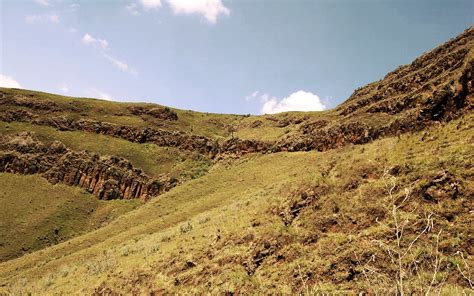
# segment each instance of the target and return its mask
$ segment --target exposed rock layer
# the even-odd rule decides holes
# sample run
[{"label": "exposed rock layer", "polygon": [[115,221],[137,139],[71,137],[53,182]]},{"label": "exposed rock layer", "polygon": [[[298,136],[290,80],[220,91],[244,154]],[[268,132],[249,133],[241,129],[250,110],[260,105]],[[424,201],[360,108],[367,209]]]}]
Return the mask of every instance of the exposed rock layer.
[{"label": "exposed rock layer", "polygon": [[332,121],[322,120],[303,123],[297,132],[287,137],[281,138],[275,145],[272,151],[300,151],[317,150],[321,151],[341,147],[347,144],[363,144],[383,136],[389,136],[411,131],[417,131],[441,121],[449,121],[472,109],[474,105],[474,28],[470,28],[454,39],[415,60],[412,64],[403,66],[387,75],[383,80],[372,83],[355,91],[348,100],[336,109],[340,116]]},{"label": "exposed rock layer", "polygon": [[216,149],[216,144],[208,138],[178,131],[170,131],[144,127],[139,127],[120,125],[88,119],[83,119],[75,120],[62,115],[56,116],[41,117],[29,111],[28,110],[6,110],[0,114],[0,120],[8,122],[15,121],[28,122],[34,124],[46,126],[50,126],[62,131],[69,131],[76,130],[106,135],[121,138],[132,142],[143,143],[147,142],[166,147],[175,147],[186,150],[195,151],[205,154],[213,153]]},{"label": "exposed rock layer", "polygon": [[146,200],[172,188],[177,184],[177,180],[164,177],[160,179],[152,179],[133,167],[131,163],[125,159],[116,157],[103,157],[99,155],[86,152],[77,152],[69,150],[60,142],[44,143],[35,138],[31,133],[23,133],[17,136],[0,136],[0,171],[4,172],[24,174],[40,174],[53,184],[60,182],[68,185],[82,187],[99,198],[107,200],[114,199],[137,199]]},{"label": "exposed rock layer", "polygon": [[[52,127],[62,131],[75,130],[121,138],[132,142],[153,144],[197,152],[207,157],[230,154],[235,155],[288,151],[328,150],[351,144],[364,144],[381,137],[397,135],[404,132],[417,131],[434,124],[451,120],[472,109],[474,105],[474,27],[454,39],[416,59],[412,64],[397,68],[383,79],[356,90],[347,101],[327,115],[316,118],[306,115],[292,117],[272,116],[264,118],[274,122],[274,126],[280,128],[294,127],[292,131],[273,142],[233,138],[220,141],[188,132],[129,125],[112,123],[86,118],[91,107],[79,100],[63,103],[44,98],[39,99],[31,94],[22,95],[0,91],[0,120],[8,122],[17,121]],[[72,152],[59,143],[43,144],[29,136],[24,135],[17,139],[2,139],[1,171],[29,174],[40,173],[53,183],[60,182],[85,188],[100,198],[137,198],[146,199],[172,187],[175,182],[171,180],[154,181],[134,168],[125,160],[112,157],[106,158],[83,152]],[[178,121],[177,114],[169,108],[140,105],[125,108],[125,113],[160,121]],[[258,128],[264,124],[260,119],[251,123],[251,128]]]},{"label": "exposed rock layer", "polygon": [[164,120],[169,120],[174,121],[178,120],[178,117],[176,113],[169,108],[167,107],[153,107],[149,108],[142,106],[131,106],[127,108],[130,112],[131,114],[136,115],[148,115],[154,118]]}]

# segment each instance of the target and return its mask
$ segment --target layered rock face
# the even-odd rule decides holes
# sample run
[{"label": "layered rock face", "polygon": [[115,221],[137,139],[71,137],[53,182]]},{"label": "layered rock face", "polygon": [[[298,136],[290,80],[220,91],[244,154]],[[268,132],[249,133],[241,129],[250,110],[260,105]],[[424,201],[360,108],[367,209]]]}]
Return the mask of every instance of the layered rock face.
[{"label": "layered rock face", "polygon": [[[20,95],[10,96],[1,93],[0,98],[0,106],[4,106],[0,111],[0,120],[7,122],[17,121],[30,123],[38,125],[50,126],[62,131],[68,131],[77,130],[111,136],[121,138],[132,142],[143,143],[147,142],[166,147],[175,147],[181,149],[192,151],[196,151],[203,154],[212,154],[218,151],[217,146],[212,140],[205,137],[192,134],[181,131],[170,131],[156,128],[121,125],[89,119],[77,119],[70,116],[60,115],[61,111],[76,111],[80,109],[76,106],[72,105],[67,107],[61,106],[50,100],[38,100]],[[168,108],[153,108],[147,109],[140,106],[133,106],[128,108],[131,113],[137,115],[141,115],[145,114],[163,120],[169,120],[173,121],[177,120],[177,116],[175,112]]]},{"label": "layered rock face", "polygon": [[133,167],[131,163],[125,159],[116,157],[103,157],[99,155],[86,152],[77,152],[67,149],[61,142],[43,143],[36,138],[30,133],[22,133],[17,136],[0,136],[0,172],[27,174],[40,174],[53,184],[60,182],[68,185],[80,187],[95,195],[100,199],[137,199],[146,200],[172,188],[177,184],[177,180],[165,177],[158,179],[152,179]]},{"label": "layered rock face", "polygon": [[137,115],[141,116],[144,115],[148,115],[152,117],[157,119],[174,121],[178,120],[178,117],[176,113],[169,108],[165,107],[154,107],[148,108],[141,106],[131,106],[127,108],[133,115]]},{"label": "layered rock face", "polygon": [[[133,105],[120,109],[121,113],[127,116],[134,115],[147,122],[148,127],[112,123],[97,120],[100,116],[88,116],[92,105],[80,100],[70,101],[66,103],[45,98],[37,99],[34,95],[0,92],[0,120],[8,122],[17,121],[52,127],[62,131],[75,130],[121,138],[135,143],[153,143],[159,146],[176,148],[196,152],[207,158],[213,158],[219,155],[232,155],[237,156],[250,153],[261,153],[285,151],[302,151],[317,150],[322,151],[342,147],[349,144],[364,144],[381,137],[419,130],[439,122],[451,120],[473,109],[474,83],[473,79],[474,63],[474,28],[470,28],[457,37],[420,57],[409,65],[403,66],[388,74],[383,79],[356,90],[345,103],[321,116],[304,115],[285,118],[280,116],[268,116],[255,121],[251,124],[250,128],[259,128],[265,123],[261,120],[272,121],[274,127],[288,129],[288,133],[271,142],[235,138],[217,141],[220,136],[211,138],[193,134],[192,129],[178,132],[172,128],[180,125],[177,113],[170,109],[155,105]],[[230,125],[223,120],[222,125]]]},{"label": "layered rock face", "polygon": [[10,105],[13,106],[24,107],[36,110],[49,111],[58,111],[62,109],[53,101],[49,100],[33,100],[30,98],[22,96],[10,96],[2,95],[1,98],[0,104]]},{"label": "layered rock face", "polygon": [[136,127],[116,124],[88,119],[83,119],[75,120],[62,115],[58,116],[51,116],[43,117],[29,111],[28,110],[7,110],[0,113],[0,120],[8,122],[16,121],[27,122],[38,125],[50,126],[62,131],[69,131],[76,130],[100,134],[124,139],[132,142],[143,143],[147,142],[157,144],[158,146],[173,147],[191,151],[197,151],[203,154],[211,154],[217,151],[217,145],[211,140],[205,137],[191,134],[179,131],[169,131],[145,127]]},{"label": "layered rock face", "polygon": [[179,131],[169,131],[145,127],[137,127],[113,124],[114,123],[103,122],[87,119],[72,120],[63,116],[53,117],[37,119],[33,120],[32,123],[42,125],[52,126],[61,130],[77,130],[111,136],[121,138],[132,142],[143,143],[147,142],[166,147],[174,147],[191,151],[197,151],[204,154],[211,153],[216,149],[215,145],[210,139],[203,137]]},{"label": "layered rock face", "polygon": [[271,151],[272,147],[273,147],[273,143],[255,140],[244,140],[236,138],[232,138],[224,142],[220,145],[218,150],[219,154],[232,154],[239,155],[251,153],[261,152],[263,153]]},{"label": "layered rock face", "polygon": [[396,114],[408,109],[428,104],[437,91],[451,90],[455,95],[460,93],[463,86],[464,74],[471,71],[473,57],[474,37],[474,28],[470,28],[462,34],[418,58],[409,65],[402,66],[386,75],[382,80],[372,83],[355,91],[338,109],[342,115],[349,115],[361,110],[371,113],[383,112],[390,114]]},{"label": "layered rock face", "polygon": [[302,124],[297,133],[279,140],[272,151],[300,151],[317,150],[321,151],[341,147],[347,144],[363,144],[383,136],[390,136],[405,132],[420,130],[439,121],[449,121],[472,109],[474,105],[474,80],[473,76],[474,66],[474,28],[470,28],[461,35],[415,60],[412,64],[401,67],[390,73],[382,80],[370,84],[355,91],[348,100],[336,109],[340,116],[332,121],[321,120]]},{"label": "layered rock face", "polygon": [[313,129],[307,126],[303,126],[301,133],[281,140],[274,147],[273,151],[306,151],[315,150],[322,151],[342,147],[348,144],[362,144],[367,143],[379,136],[379,133],[374,129],[366,124],[355,122],[344,124],[333,124],[330,128],[324,129],[317,128]]}]

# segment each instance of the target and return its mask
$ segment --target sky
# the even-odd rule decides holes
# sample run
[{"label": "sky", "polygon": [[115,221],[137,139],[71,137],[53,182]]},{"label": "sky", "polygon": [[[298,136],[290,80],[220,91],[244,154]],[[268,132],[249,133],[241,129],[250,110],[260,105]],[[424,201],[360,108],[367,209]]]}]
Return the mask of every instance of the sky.
[{"label": "sky", "polygon": [[152,102],[176,108],[206,112],[242,114],[260,114],[290,111],[316,111],[334,108],[349,97],[356,88],[383,78],[385,74],[461,33],[474,24],[474,0],[197,0],[128,0],[124,1],[34,0],[0,0],[0,86],[30,89],[71,96],[100,98],[110,100],[136,102]]}]

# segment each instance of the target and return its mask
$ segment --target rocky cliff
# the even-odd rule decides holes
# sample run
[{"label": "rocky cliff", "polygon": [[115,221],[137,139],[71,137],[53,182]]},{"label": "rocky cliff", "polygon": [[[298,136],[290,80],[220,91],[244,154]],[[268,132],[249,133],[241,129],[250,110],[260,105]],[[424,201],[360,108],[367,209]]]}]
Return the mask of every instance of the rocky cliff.
[{"label": "rocky cliff", "polygon": [[135,169],[128,160],[116,157],[102,156],[84,151],[80,152],[72,151],[64,146],[61,142],[44,143],[40,141],[31,133],[23,133],[16,136],[0,136],[0,172],[24,174],[40,174],[53,184],[60,182],[72,186],[78,186],[95,195],[100,199],[108,200],[113,199],[137,199],[146,200],[172,188],[177,184],[177,180],[165,177],[158,179],[153,179],[144,174],[140,169]]},{"label": "rocky cliff", "polygon": [[[152,104],[129,104],[115,105],[79,99],[57,99],[26,92],[0,90],[0,120],[4,122],[24,122],[36,126],[49,126],[61,131],[79,131],[119,138],[136,143],[152,143],[162,147],[170,147],[199,154],[202,158],[218,160],[227,155],[235,157],[251,153],[271,153],[283,151],[302,151],[335,149],[350,144],[364,144],[381,137],[397,135],[401,133],[416,131],[435,124],[449,121],[471,110],[474,105],[474,28],[470,28],[457,37],[388,74],[381,80],[356,90],[348,100],[335,109],[323,114],[304,114],[264,116],[240,126],[234,123],[243,119],[236,116],[223,116],[218,120],[208,114],[188,112],[188,119],[183,120],[178,113],[168,108]],[[2,138],[1,171],[30,174],[40,173],[53,183],[59,182],[82,187],[103,199],[130,198],[146,199],[170,188],[176,183],[172,180],[152,180],[136,169],[127,160],[109,156],[101,157],[87,152],[73,151],[58,143],[41,143],[31,135],[22,135],[16,138]],[[272,128],[285,129],[284,133],[270,140],[253,139],[240,139],[232,134],[228,137],[222,136],[222,130],[229,127],[236,132],[239,128],[266,129],[265,122],[270,123]],[[194,132],[192,124],[199,124],[207,121],[217,122],[215,130],[208,131],[206,135]],[[118,116],[119,120],[107,120]]]},{"label": "rocky cliff", "polygon": [[[204,154],[211,154],[215,152],[217,147],[213,141],[205,137],[191,134],[179,131],[169,131],[146,127],[137,127],[117,124],[88,119],[80,119],[76,120],[67,116],[59,115],[46,116],[38,114],[37,109],[35,113],[22,109],[8,109],[0,113],[0,120],[7,122],[15,121],[32,123],[33,124],[53,127],[63,131],[69,131],[76,130],[105,135],[124,139],[132,142],[143,143],[147,142],[166,147],[176,147],[182,149],[193,151],[197,151]],[[10,102],[1,98],[0,103],[6,105]]]},{"label": "rocky cliff", "polygon": [[296,133],[281,139],[275,144],[275,151],[306,151],[315,149],[321,151],[341,147],[347,144],[363,144],[383,136],[397,135],[401,133],[420,130],[428,126],[442,122],[449,121],[472,109],[474,105],[474,28],[470,28],[456,38],[421,56],[409,65],[403,66],[386,75],[384,79],[370,84],[355,91],[348,100],[336,108],[335,112],[339,115],[336,119],[311,121],[302,124]]}]

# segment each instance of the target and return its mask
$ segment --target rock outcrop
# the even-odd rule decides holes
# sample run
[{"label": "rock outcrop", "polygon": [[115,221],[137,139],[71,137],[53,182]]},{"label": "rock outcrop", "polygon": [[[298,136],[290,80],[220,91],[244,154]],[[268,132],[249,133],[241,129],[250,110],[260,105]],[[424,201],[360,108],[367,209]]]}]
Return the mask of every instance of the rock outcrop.
[{"label": "rock outcrop", "polygon": [[166,107],[153,107],[149,108],[142,106],[131,106],[127,108],[130,112],[131,114],[136,115],[142,116],[143,115],[148,115],[152,117],[157,119],[174,121],[178,120],[178,118],[177,113],[171,110],[170,108]]},{"label": "rock outcrop", "polygon": [[71,131],[76,130],[105,135],[124,139],[132,142],[143,143],[153,143],[159,146],[170,147],[174,147],[191,151],[196,151],[203,154],[214,154],[217,150],[217,144],[208,138],[180,131],[171,131],[146,127],[140,127],[121,125],[105,122],[88,119],[80,119],[76,120],[70,117],[61,115],[55,116],[40,116],[29,111],[20,109],[0,111],[0,120],[7,122],[17,121],[53,127],[61,131]]},{"label": "rock outcrop", "polygon": [[382,112],[392,114],[396,114],[410,108],[415,108],[424,103],[432,97],[434,91],[445,88],[447,86],[452,86],[457,88],[462,85],[461,78],[465,69],[469,68],[473,58],[474,28],[470,28],[457,37],[421,56],[408,65],[402,66],[386,75],[382,80],[372,83],[355,91],[345,103],[341,104],[338,108],[340,114],[345,116],[359,112]]},{"label": "rock outcrop", "polygon": [[[474,105],[474,84],[473,80],[474,58],[474,28],[470,28],[456,38],[421,56],[409,65],[402,66],[386,75],[382,80],[370,84],[355,91],[348,100],[335,109],[318,117],[307,114],[285,114],[264,116],[259,120],[244,123],[236,128],[261,128],[264,120],[273,128],[285,128],[284,135],[272,142],[234,138],[217,141],[221,135],[212,138],[194,134],[191,129],[178,131],[174,129],[180,125],[169,121],[178,121],[177,114],[171,109],[155,105],[131,105],[121,109],[120,114],[134,115],[150,122],[149,128],[138,125],[124,125],[97,120],[95,115],[87,118],[87,108],[91,109],[93,104],[87,107],[82,101],[58,102],[51,101],[48,97],[37,99],[26,91],[24,95],[0,92],[0,121],[19,121],[53,127],[60,130],[76,130],[116,137],[139,143],[153,143],[160,146],[177,148],[198,153],[211,158],[219,154],[227,154],[240,155],[250,153],[260,153],[286,151],[328,150],[351,144],[364,144],[381,137],[420,130],[431,125],[456,118],[472,109]],[[224,120],[219,124],[235,126]],[[157,128],[157,123],[163,123],[162,128]]]},{"label": "rock outcrop", "polygon": [[30,108],[35,110],[50,111],[58,111],[62,109],[55,102],[48,99],[36,100],[33,98],[27,96],[19,95],[11,96],[7,96],[3,95],[0,100],[0,104],[13,106]]},{"label": "rock outcrop", "polygon": [[144,174],[140,169],[135,169],[128,160],[122,158],[101,156],[95,153],[71,151],[60,142],[44,143],[40,141],[31,133],[22,133],[16,136],[0,136],[0,172],[24,174],[40,174],[53,184],[62,183],[72,186],[78,186],[95,195],[100,199],[137,199],[146,200],[168,190],[177,185],[177,180],[164,176],[159,179],[153,179]]},{"label": "rock outcrop", "polygon": [[321,151],[341,147],[348,144],[363,144],[384,136],[391,136],[406,132],[418,131],[437,122],[444,121],[449,121],[456,118],[472,109],[474,105],[474,80],[473,76],[474,66],[474,28],[470,28],[454,39],[415,60],[412,64],[401,67],[390,73],[382,80],[370,84],[355,91],[348,100],[336,109],[340,116],[331,121],[321,120],[302,124],[297,133],[281,138],[275,145],[272,151],[300,151],[317,150]]},{"label": "rock outcrop", "polygon": [[337,124],[325,129],[313,128],[315,129],[308,129],[307,126],[303,126],[304,131],[300,134],[297,134],[281,140],[275,145],[274,151],[307,151],[314,150],[323,151],[341,147],[350,144],[362,144],[367,143],[378,137],[378,133],[368,125],[357,122],[351,122],[346,124]]},{"label": "rock outcrop", "polygon": [[273,143],[255,140],[242,139],[236,138],[232,138],[225,141],[220,145],[218,150],[220,154],[230,154],[239,155],[251,153],[256,153],[258,152],[263,153],[271,151],[272,147],[273,147]]}]

